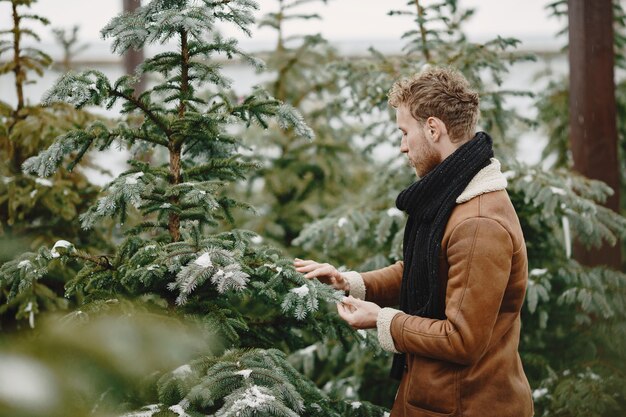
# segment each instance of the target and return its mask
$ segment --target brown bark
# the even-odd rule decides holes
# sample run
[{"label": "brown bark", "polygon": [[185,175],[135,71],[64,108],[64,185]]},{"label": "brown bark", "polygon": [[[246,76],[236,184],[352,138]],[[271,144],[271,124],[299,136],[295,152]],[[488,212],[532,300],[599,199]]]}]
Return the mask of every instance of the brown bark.
[{"label": "brown bark", "polygon": [[[171,184],[180,184],[181,152],[181,146],[172,142],[168,148],[170,155],[170,168]],[[168,228],[172,241],[175,242],[180,240],[180,216],[176,213],[170,211],[169,216]],[[171,204],[176,205],[178,204],[178,200],[175,196],[170,199]]]},{"label": "brown bark", "polygon": [[[590,178],[600,180],[606,183],[614,190],[614,194],[607,200],[605,206],[619,213],[619,175],[615,96],[614,71],[613,7],[612,0],[569,0],[568,5],[569,29],[570,97],[569,111],[570,119],[570,138],[575,170]],[[604,265],[619,269],[621,263],[620,244],[610,247],[606,245],[598,250],[586,250],[579,242],[574,245],[574,257],[583,264],[591,266]]]},{"label": "brown bark", "polygon": [[[126,74],[133,75],[138,65],[140,65],[144,60],[144,53],[143,49],[130,49],[125,52],[123,59]],[[141,0],[123,0],[123,10],[127,13],[133,12],[141,6]],[[135,95],[138,96],[145,90],[145,78],[143,75],[135,87]]]},{"label": "brown bark", "polygon": [[[189,91],[189,60],[188,37],[186,30],[181,30],[180,34],[181,40],[181,98],[178,110],[178,117],[183,118],[186,111],[186,105],[187,95]],[[170,155],[170,176],[171,184],[179,184],[181,177],[181,162],[182,138],[175,136],[170,136],[168,148]],[[180,216],[176,213],[170,212],[168,227],[172,241],[180,241]],[[170,201],[172,205],[178,205],[179,199],[174,195]]]},{"label": "brown bark", "polygon": [[24,72],[21,65],[20,52],[20,40],[21,42],[20,23],[21,19],[17,11],[17,5],[14,1],[12,4],[13,26],[13,34],[14,42],[13,46],[14,52],[14,66],[13,71],[15,75],[15,83],[18,102],[17,107],[17,111],[21,110],[24,106],[23,86],[24,80]]},{"label": "brown bark", "polygon": [[[419,24],[422,46],[422,50],[424,57],[427,62],[430,62],[431,59],[430,52],[426,44],[426,29],[423,23],[420,20]],[[424,14],[423,7],[420,7],[419,0],[415,0],[415,4],[417,8],[418,18],[423,20]]]}]

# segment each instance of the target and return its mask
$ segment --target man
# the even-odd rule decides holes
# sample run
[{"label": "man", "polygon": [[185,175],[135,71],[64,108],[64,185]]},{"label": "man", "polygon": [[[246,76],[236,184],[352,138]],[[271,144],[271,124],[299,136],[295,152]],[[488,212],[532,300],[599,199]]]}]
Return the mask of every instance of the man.
[{"label": "man", "polygon": [[356,329],[377,328],[380,345],[395,354],[391,374],[401,380],[390,417],[462,416],[467,417],[530,417],[533,413],[532,394],[519,357],[520,314],[527,284],[528,272],[526,248],[519,220],[505,188],[507,183],[493,154],[491,137],[482,132],[474,134],[479,112],[479,98],[462,75],[453,69],[431,68],[411,78],[397,82],[390,91],[389,102],[396,110],[397,124],[402,133],[400,151],[406,154],[420,179],[399,194],[395,205],[408,214],[404,237],[403,261],[382,269],[360,274],[353,271],[340,274],[332,265],[296,259],[295,268],[309,278],[317,278],[351,294],[338,307],[338,314]]}]

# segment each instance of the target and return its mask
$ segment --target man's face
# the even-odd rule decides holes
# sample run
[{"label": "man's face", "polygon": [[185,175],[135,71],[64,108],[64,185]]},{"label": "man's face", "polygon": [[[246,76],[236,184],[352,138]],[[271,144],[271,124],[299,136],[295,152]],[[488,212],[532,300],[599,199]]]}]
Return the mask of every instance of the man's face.
[{"label": "man's face", "polygon": [[430,141],[426,138],[427,130],[427,126],[423,123],[418,122],[411,114],[407,105],[401,105],[396,110],[396,118],[398,127],[402,133],[402,137],[400,151],[407,154],[410,166],[413,166],[418,177],[423,177],[441,162],[441,156]]}]

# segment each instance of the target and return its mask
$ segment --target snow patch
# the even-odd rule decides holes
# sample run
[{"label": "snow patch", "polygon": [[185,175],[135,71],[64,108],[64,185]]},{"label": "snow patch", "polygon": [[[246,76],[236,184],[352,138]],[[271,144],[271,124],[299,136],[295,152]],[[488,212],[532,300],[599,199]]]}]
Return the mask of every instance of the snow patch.
[{"label": "snow patch", "polygon": [[27,306],[25,307],[24,311],[29,313],[29,324],[31,328],[34,328],[35,327],[34,318],[33,303],[32,302],[28,302]]},{"label": "snow patch", "polygon": [[252,372],[252,370],[248,369],[244,369],[246,370],[242,370],[235,373],[238,375],[242,375],[244,379],[248,379],[250,375]]},{"label": "snow patch", "polygon": [[536,400],[540,399],[548,393],[548,389],[546,388],[538,388],[540,389],[535,389],[532,394],[533,399]]},{"label": "snow patch", "polygon": [[18,268],[24,268],[26,269],[30,267],[31,266],[31,262],[28,260],[24,260],[18,263]]},{"label": "snow patch", "polygon": [[61,256],[61,255],[57,250],[57,248],[69,249],[73,247],[73,245],[69,242],[65,240],[58,240],[54,245],[51,251],[51,255],[53,258],[57,258]]},{"label": "snow patch", "polygon": [[290,291],[296,294],[300,297],[305,297],[309,292],[309,287],[305,284],[300,287],[292,289]]},{"label": "snow patch", "polygon": [[569,220],[567,216],[562,216],[562,225],[564,237],[564,243],[565,251],[567,258],[571,258],[572,246],[570,227],[570,225]]},{"label": "snow patch", "polygon": [[37,190],[35,189],[33,190],[32,190],[30,194],[29,193],[30,198],[34,198],[36,196],[37,192]]},{"label": "snow patch", "polygon": [[144,175],[144,173],[142,172],[139,172],[126,176],[125,184],[128,185],[134,185],[138,183],[138,179]]},{"label": "snow patch", "polygon": [[124,414],[120,417],[152,417],[155,413],[160,411],[160,404],[152,404],[150,405],[144,406],[141,411],[136,412],[132,412]]},{"label": "snow patch", "polygon": [[170,407],[169,406],[169,410],[175,413],[180,417],[192,417],[187,413],[186,413],[182,406],[179,404],[177,404]]},{"label": "snow patch", "polygon": [[199,258],[197,258],[194,262],[194,264],[198,265],[204,268],[212,267],[213,266],[209,253],[204,252]]},{"label": "snow patch", "polygon": [[171,207],[171,204],[169,203],[164,203],[160,205],[160,208],[166,209]]},{"label": "snow patch", "polygon": [[37,184],[48,187],[52,187],[53,185],[52,181],[42,178],[36,178],[35,181]]},{"label": "snow patch", "polygon": [[397,208],[396,207],[392,207],[387,210],[386,213],[389,217],[401,217],[403,216],[403,212]]},{"label": "snow patch", "polygon": [[244,392],[243,397],[235,401],[233,405],[232,411],[238,413],[242,410],[249,409],[249,408],[256,409],[260,408],[262,405],[275,400],[275,397],[271,395],[265,393],[260,390],[259,386],[254,385],[248,389]]},{"label": "snow patch", "polygon": [[251,242],[255,244],[261,244],[263,242],[263,238],[261,236],[257,235],[251,238]]},{"label": "snow patch", "polygon": [[355,401],[351,403],[351,407],[354,409],[357,409],[361,407],[362,403],[358,401]]},{"label": "snow patch", "polygon": [[337,226],[340,228],[344,227],[348,222],[348,220],[344,217],[340,217],[337,222]]},{"label": "snow patch", "polygon": [[172,371],[172,373],[176,376],[183,376],[188,374],[192,372],[190,365],[186,364],[179,367]]},{"label": "snow patch", "polygon": [[561,195],[566,195],[566,191],[561,188],[557,187],[555,187],[551,186],[550,189],[554,194]]},{"label": "snow patch", "polygon": [[530,271],[530,275],[533,276],[540,276],[545,274],[548,270],[544,268],[540,269],[533,269]]},{"label": "snow patch", "polygon": [[314,344],[300,350],[300,354],[307,356],[312,355],[317,349],[317,345]]}]

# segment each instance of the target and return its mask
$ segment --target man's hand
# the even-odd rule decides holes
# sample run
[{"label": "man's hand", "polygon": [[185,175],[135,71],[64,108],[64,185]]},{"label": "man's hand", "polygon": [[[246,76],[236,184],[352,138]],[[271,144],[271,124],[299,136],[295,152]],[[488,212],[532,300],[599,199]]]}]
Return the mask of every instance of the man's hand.
[{"label": "man's hand", "polygon": [[327,263],[319,263],[312,260],[302,260],[295,257],[294,266],[297,272],[303,273],[305,278],[310,279],[317,278],[320,282],[331,285],[334,289],[346,291],[349,291],[349,284],[343,277],[335,267]]},{"label": "man's hand", "polygon": [[359,329],[363,329],[376,328],[378,314],[381,309],[377,304],[365,301],[350,296],[344,298],[341,303],[337,303],[338,312],[341,318],[353,327]]}]

